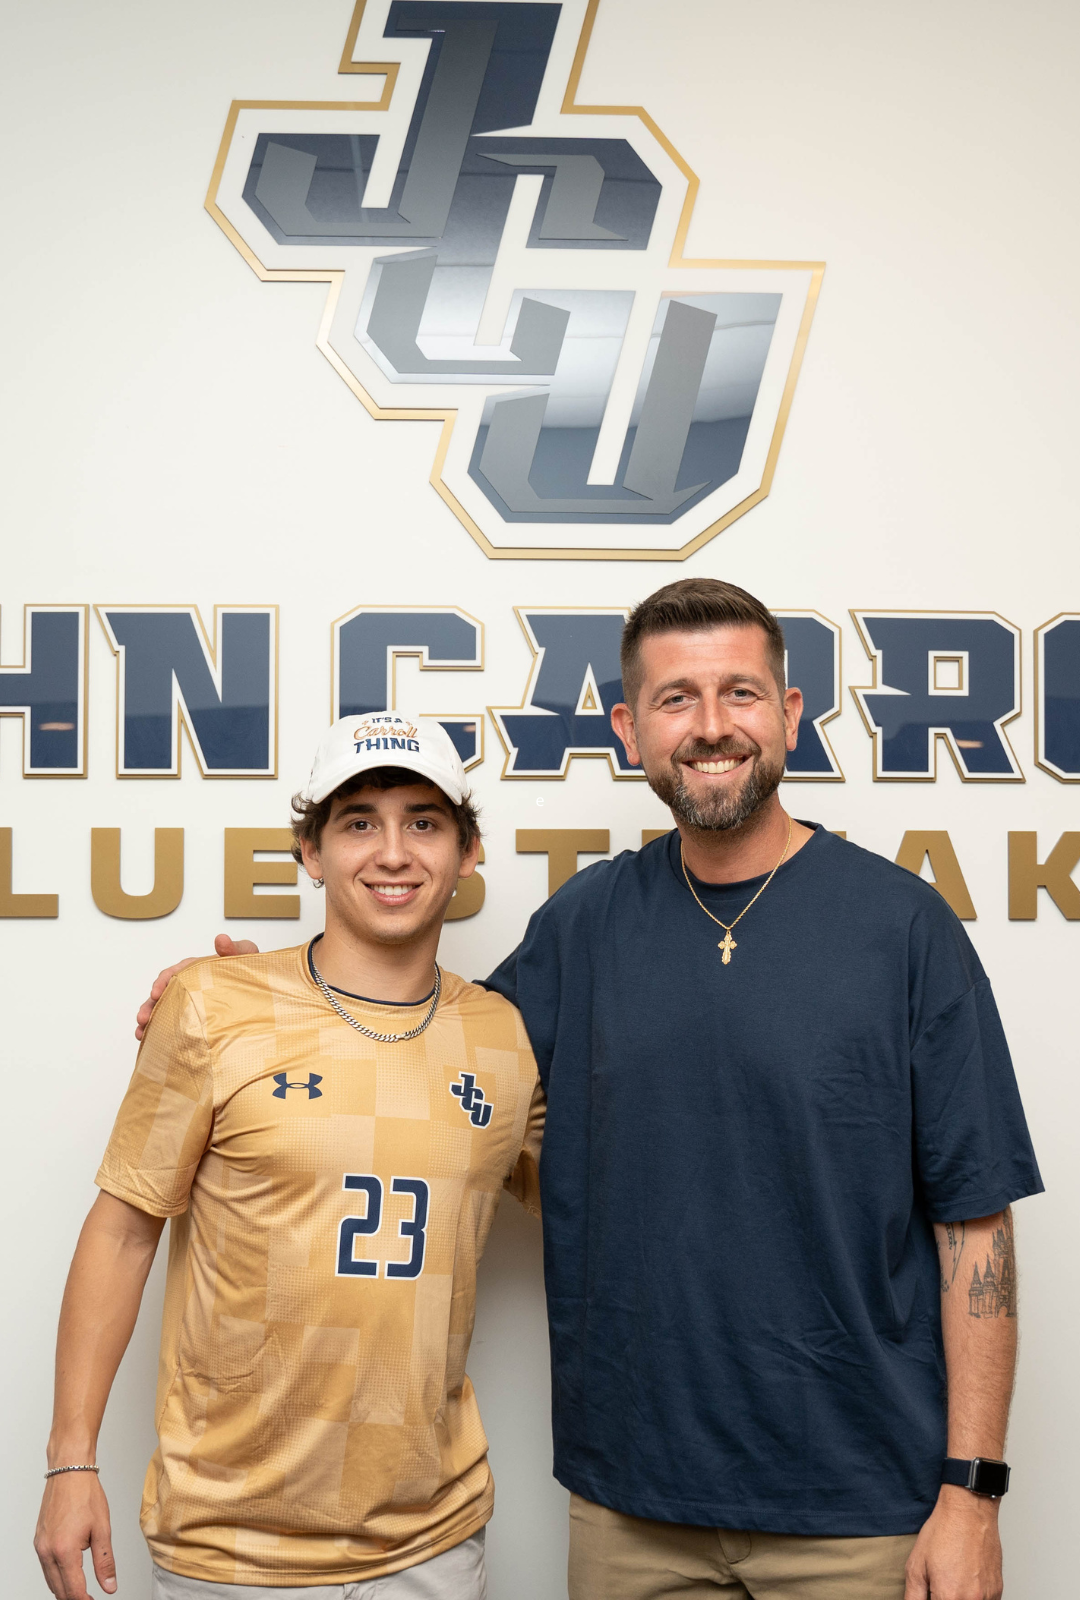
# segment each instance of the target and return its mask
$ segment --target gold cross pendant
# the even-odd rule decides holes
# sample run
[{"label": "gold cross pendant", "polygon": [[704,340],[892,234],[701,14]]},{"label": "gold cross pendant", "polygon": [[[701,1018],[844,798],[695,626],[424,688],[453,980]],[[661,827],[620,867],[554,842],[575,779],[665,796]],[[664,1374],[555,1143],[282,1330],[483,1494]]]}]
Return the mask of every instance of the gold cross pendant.
[{"label": "gold cross pendant", "polygon": [[732,951],[737,948],[737,942],[732,939],[730,930],[725,930],[725,937],[723,941],[717,945],[722,952],[722,963],[726,965],[730,964]]}]

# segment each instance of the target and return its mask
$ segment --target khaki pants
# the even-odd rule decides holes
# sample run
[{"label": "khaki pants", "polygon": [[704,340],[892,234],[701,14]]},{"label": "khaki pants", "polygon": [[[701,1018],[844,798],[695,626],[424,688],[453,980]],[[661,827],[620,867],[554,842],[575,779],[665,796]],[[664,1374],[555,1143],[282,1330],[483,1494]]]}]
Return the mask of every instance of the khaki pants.
[{"label": "khaki pants", "polygon": [[744,1532],[646,1520],[628,1516],[571,1495],[568,1600],[718,1600],[838,1600],[903,1600],[906,1562],[917,1535],[834,1538]]}]

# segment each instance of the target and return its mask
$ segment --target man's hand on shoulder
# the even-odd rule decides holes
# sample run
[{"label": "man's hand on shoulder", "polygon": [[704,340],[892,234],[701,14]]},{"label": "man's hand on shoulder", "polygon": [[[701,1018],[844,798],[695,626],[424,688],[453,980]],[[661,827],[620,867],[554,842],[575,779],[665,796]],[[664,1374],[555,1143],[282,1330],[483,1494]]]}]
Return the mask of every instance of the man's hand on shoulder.
[{"label": "man's hand on shoulder", "polygon": [[103,1590],[110,1595],[116,1591],[115,1564],[113,1557],[109,1507],[96,1473],[63,1473],[47,1481],[34,1543],[48,1587],[57,1600],[89,1600],[83,1569],[83,1552],[89,1548],[96,1577]]},{"label": "man's hand on shoulder", "polygon": [[991,1600],[1000,1600],[1003,1592],[1001,1548],[998,1527],[998,1502],[952,1486],[943,1486],[934,1512],[923,1526],[907,1563],[904,1600]]},{"label": "man's hand on shoulder", "polygon": [[[148,998],[142,1005],[137,1014],[136,1039],[141,1042],[154,1009],[172,977],[201,958],[192,956],[162,970],[154,981]],[[233,941],[227,934],[219,934],[215,939],[215,953],[221,957],[254,954],[258,953],[258,946],[250,940]]]}]

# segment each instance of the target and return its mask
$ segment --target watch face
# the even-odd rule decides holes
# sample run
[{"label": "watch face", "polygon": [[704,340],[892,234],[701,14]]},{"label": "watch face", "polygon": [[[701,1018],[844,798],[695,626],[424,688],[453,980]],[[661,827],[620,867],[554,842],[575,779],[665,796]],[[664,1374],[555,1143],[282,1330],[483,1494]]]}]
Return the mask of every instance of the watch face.
[{"label": "watch face", "polygon": [[977,1493],[994,1496],[1001,1496],[1007,1491],[1009,1480],[1009,1467],[1003,1462],[977,1459],[974,1466],[972,1489]]}]

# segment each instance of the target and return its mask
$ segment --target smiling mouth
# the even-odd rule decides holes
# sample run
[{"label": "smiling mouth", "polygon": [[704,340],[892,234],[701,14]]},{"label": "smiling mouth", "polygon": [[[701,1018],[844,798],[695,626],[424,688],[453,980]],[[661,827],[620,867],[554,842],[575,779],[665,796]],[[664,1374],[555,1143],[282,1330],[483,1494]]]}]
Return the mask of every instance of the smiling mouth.
[{"label": "smiling mouth", "polygon": [[411,883],[366,883],[364,886],[378,903],[389,906],[397,906],[407,903],[419,891],[420,885]]},{"label": "smiling mouth", "polygon": [[714,775],[720,775],[733,771],[744,763],[749,757],[741,754],[741,756],[711,761],[692,760],[684,763],[699,773]]}]

